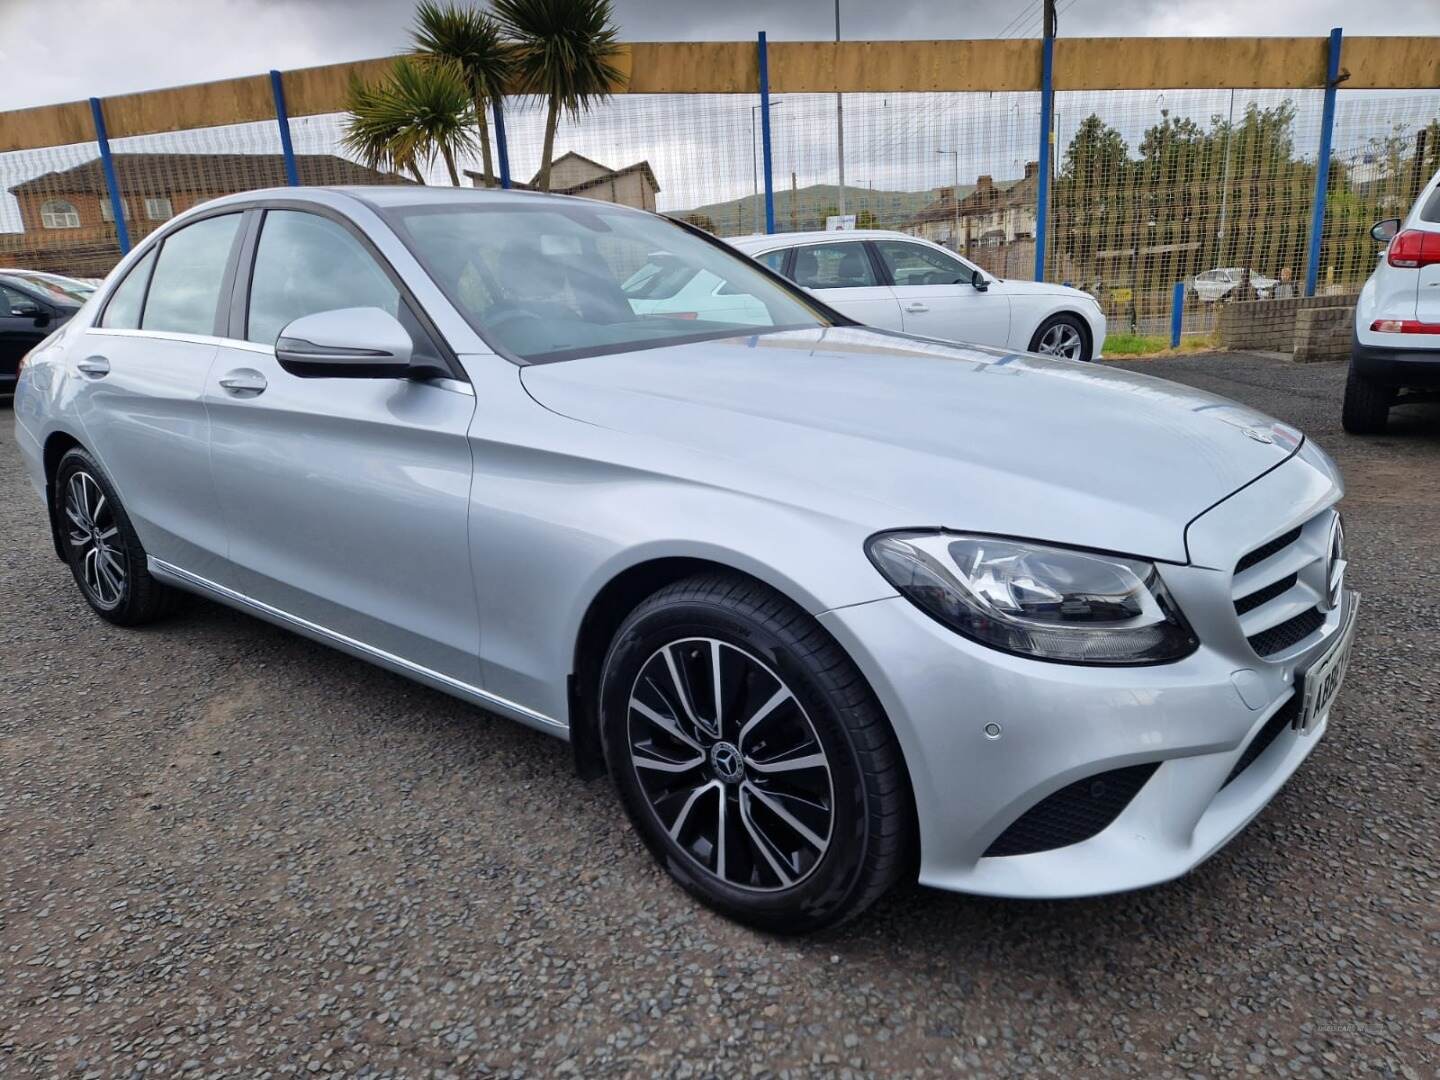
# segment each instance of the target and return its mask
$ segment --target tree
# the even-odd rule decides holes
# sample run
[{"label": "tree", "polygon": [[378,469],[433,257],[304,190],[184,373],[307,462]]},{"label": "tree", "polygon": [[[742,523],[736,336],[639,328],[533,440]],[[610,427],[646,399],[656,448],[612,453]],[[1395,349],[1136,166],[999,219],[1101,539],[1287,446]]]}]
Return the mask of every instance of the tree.
[{"label": "tree", "polygon": [[432,165],[437,155],[444,160],[452,185],[459,186],[456,158],[475,149],[473,105],[465,79],[455,63],[433,61],[421,65],[404,58],[396,60],[387,79],[372,87],[353,80],[350,87],[344,145],[372,167],[403,168],[423,184],[421,169]]},{"label": "tree", "polygon": [[549,192],[556,131],[561,110],[573,120],[609,96],[611,88],[623,75],[615,64],[617,41],[610,0],[494,0],[493,11],[504,31],[513,39],[512,54],[516,79],[521,92],[546,100],[547,112],[541,167],[536,182],[540,190]]},{"label": "tree", "polygon": [[487,104],[503,97],[512,69],[510,50],[495,19],[475,9],[448,3],[442,6],[434,0],[423,0],[417,9],[411,36],[417,58],[426,61],[450,62],[457,66],[464,79],[471,99],[482,157],[483,183],[490,188],[496,184],[487,120]]}]

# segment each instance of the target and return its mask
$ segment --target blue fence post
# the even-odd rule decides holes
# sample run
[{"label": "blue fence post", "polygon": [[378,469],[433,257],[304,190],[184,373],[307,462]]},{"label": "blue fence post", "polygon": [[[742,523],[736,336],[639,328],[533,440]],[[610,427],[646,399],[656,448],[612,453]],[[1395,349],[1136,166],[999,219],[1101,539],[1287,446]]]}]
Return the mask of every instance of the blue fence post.
[{"label": "blue fence post", "polygon": [[282,152],[288,186],[300,186],[292,142],[282,76],[280,71],[272,69],[269,73],[275,110],[280,136]]},{"label": "blue fence post", "polygon": [[493,115],[501,189],[510,189],[512,185],[510,171],[502,102],[497,96],[493,101]]},{"label": "blue fence post", "polygon": [[766,32],[760,31],[758,35],[758,65],[760,98],[761,132],[765,194],[765,207],[766,233],[771,235],[775,232],[770,113],[767,41]]},{"label": "blue fence post", "polygon": [[1040,138],[1036,213],[1034,281],[1044,281],[1046,253],[1049,193],[1051,165],[1053,102],[1053,55],[1054,39],[1047,21],[1042,47]]},{"label": "blue fence post", "polygon": [[1180,345],[1182,330],[1185,290],[1185,285],[1182,281],[1175,283],[1173,290],[1171,326],[1171,349],[1178,349]]},{"label": "blue fence post", "polygon": [[129,252],[131,246],[125,216],[123,199],[117,180],[107,134],[102,105],[99,98],[90,97],[90,103],[95,132],[117,232],[117,238],[122,254]]},{"label": "blue fence post", "polygon": [[1342,28],[1332,28],[1329,39],[1326,78],[1321,124],[1321,134],[1311,222],[1305,284],[1305,296],[1314,296],[1317,287],[1328,186],[1328,176],[1331,158],[1336,95],[1339,78],[1342,41]]}]

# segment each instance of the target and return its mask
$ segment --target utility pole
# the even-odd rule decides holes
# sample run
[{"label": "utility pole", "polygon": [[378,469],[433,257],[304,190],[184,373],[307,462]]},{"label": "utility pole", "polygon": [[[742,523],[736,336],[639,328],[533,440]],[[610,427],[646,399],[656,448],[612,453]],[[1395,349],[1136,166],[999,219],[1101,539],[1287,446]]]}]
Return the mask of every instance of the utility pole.
[{"label": "utility pole", "polygon": [[[839,181],[839,188],[837,208],[839,215],[846,215],[846,202],[844,160],[843,114],[843,94],[837,90],[836,96],[837,118],[837,154]],[[835,0],[834,8],[835,14],[835,40],[838,46],[841,39],[840,22],[840,0]],[[838,47],[836,52],[837,86],[838,84]]]}]

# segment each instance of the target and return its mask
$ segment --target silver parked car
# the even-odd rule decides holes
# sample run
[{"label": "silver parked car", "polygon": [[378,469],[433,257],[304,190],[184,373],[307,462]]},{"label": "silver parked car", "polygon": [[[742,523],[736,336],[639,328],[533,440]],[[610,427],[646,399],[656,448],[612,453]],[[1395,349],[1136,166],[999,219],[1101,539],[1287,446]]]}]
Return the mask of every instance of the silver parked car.
[{"label": "silver parked car", "polygon": [[[1137,888],[1183,874],[1226,842],[1270,800],[1324,734],[1352,641],[1357,599],[1346,590],[1339,475],[1325,454],[1292,429],[1228,401],[1145,377],[1011,351],[950,345],[860,327],[768,269],[685,225],[613,205],[534,194],[392,188],[256,192],[215,201],[172,220],[126,257],[91,304],[27,358],[16,394],[17,437],[61,556],[96,614],[126,627],[156,619],[181,589],[219,600],[571,742],[583,773],[609,772],[639,833],[673,877],[708,904],[757,926],[794,932],[831,924],[864,909],[907,869],[940,889],[1018,897],[1059,897]],[[673,312],[628,298],[621,286],[657,257],[724,280],[725,308]]]}]

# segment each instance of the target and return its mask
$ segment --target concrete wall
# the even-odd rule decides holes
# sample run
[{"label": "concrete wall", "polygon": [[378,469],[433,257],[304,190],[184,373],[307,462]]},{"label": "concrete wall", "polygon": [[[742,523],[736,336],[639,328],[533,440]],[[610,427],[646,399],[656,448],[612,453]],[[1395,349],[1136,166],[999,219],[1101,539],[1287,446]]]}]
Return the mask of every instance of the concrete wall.
[{"label": "concrete wall", "polygon": [[[1222,303],[1217,332],[1221,348],[1284,352],[1289,353],[1295,350],[1298,315],[1303,311],[1334,308],[1348,310],[1353,323],[1353,312],[1358,292],[1309,297]],[[1331,321],[1322,319],[1309,325],[1330,327]]]}]

